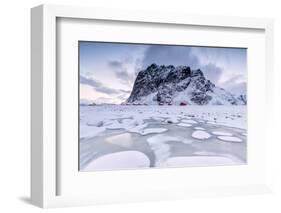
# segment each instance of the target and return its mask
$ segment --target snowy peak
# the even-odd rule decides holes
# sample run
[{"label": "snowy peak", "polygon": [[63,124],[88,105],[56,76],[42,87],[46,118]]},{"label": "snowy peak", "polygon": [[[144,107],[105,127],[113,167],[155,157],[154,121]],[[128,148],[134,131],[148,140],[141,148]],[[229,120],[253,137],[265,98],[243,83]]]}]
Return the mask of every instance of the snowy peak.
[{"label": "snowy peak", "polygon": [[171,65],[167,66],[163,65],[152,64],[145,69],[139,72],[134,84],[133,89],[126,103],[129,104],[140,104],[149,105],[153,104],[162,105],[231,105],[243,105],[247,103],[246,96],[240,96],[236,98],[234,95],[222,88],[216,87],[210,80],[206,79],[201,69],[193,70],[188,66],[176,66]]},{"label": "snowy peak", "polygon": [[247,105],[247,96],[244,94],[242,94],[238,96],[237,99],[245,105]]}]

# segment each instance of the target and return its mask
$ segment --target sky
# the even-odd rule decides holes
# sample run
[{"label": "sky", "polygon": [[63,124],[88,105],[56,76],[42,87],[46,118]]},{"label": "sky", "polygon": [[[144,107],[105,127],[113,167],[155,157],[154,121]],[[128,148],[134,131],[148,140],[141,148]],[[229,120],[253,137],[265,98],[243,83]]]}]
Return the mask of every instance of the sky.
[{"label": "sky", "polygon": [[98,42],[84,42],[79,42],[79,60],[80,82],[80,102],[110,103],[119,104],[125,101],[129,96],[133,86],[135,78],[140,70],[144,69],[153,63],[160,65],[182,65],[189,66],[193,69],[201,69],[207,79],[211,80],[216,86],[221,87],[237,95],[246,94],[247,72],[247,49],[241,48],[226,48],[206,47],[186,46],[164,45],[112,43]]}]

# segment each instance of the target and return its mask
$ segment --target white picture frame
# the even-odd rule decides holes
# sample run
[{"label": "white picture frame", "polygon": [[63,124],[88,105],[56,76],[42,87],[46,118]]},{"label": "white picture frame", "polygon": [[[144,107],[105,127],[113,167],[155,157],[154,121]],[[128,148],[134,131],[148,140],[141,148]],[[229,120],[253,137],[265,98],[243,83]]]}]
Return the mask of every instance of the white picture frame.
[{"label": "white picture frame", "polygon": [[[58,162],[60,152],[57,150],[60,148],[57,143],[58,136],[57,127],[57,108],[58,102],[57,89],[60,83],[57,78],[57,22],[59,18],[70,19],[110,21],[141,23],[151,23],[168,27],[179,26],[197,26],[211,28],[221,28],[229,30],[240,29],[251,29],[263,32],[264,50],[264,68],[261,72],[267,77],[264,79],[265,87],[261,90],[265,95],[264,103],[259,112],[272,112],[272,97],[269,92],[272,87],[273,69],[273,21],[269,19],[206,16],[182,14],[172,14],[137,11],[127,11],[107,9],[66,6],[42,5],[31,9],[31,56],[32,60],[31,65],[31,96],[32,98],[31,107],[31,199],[32,203],[43,208],[64,206],[87,205],[105,203],[128,202],[135,202],[149,200],[179,199],[197,196],[205,196],[262,193],[270,191],[270,184],[267,177],[270,177],[269,167],[266,162],[256,174],[261,174],[264,178],[259,179],[253,184],[238,182],[232,184],[204,186],[200,187],[199,183],[194,183],[194,188],[186,187],[180,187],[176,184],[171,184],[165,189],[151,189],[154,191],[148,192],[146,188],[140,193],[140,189],[136,188],[134,194],[134,188],[123,192],[122,196],[117,192],[109,192],[93,195],[84,194],[74,195],[70,194],[66,195],[58,193],[59,178],[59,174],[61,169]],[[176,176],[180,174],[176,169],[165,169],[165,171],[161,170],[141,171],[115,171],[115,175],[122,177],[125,175],[133,172],[139,175],[147,176],[149,172],[151,176],[167,175],[167,171],[171,172],[175,172]],[[264,118],[267,132],[262,135],[263,140],[261,148],[270,145],[270,120],[271,118],[270,113]],[[104,173],[99,180],[106,178],[112,178],[112,174],[108,173]],[[203,170],[203,174],[212,173],[212,167]],[[242,169],[238,168],[239,172],[247,172],[247,167],[243,167]],[[263,156],[262,160],[264,160],[266,154],[264,150],[258,154]],[[220,172],[228,172],[228,168],[219,168]],[[175,178],[172,174],[169,178]],[[160,184],[157,187],[165,186]],[[145,196],[146,193],[151,195]]]}]

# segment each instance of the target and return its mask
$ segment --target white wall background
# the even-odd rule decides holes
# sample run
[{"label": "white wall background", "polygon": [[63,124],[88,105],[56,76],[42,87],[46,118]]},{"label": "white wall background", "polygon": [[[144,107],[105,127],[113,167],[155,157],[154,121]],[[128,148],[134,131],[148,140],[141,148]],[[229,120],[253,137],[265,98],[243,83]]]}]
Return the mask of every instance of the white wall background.
[{"label": "white wall background", "polygon": [[[30,159],[29,155],[30,141],[30,119],[29,104],[30,98],[30,8],[43,3],[65,4],[116,8],[174,12],[182,12],[194,14],[207,14],[274,18],[275,22],[275,94],[275,134],[273,138],[271,151],[272,168],[274,172],[274,194],[268,195],[233,197],[201,199],[194,199],[190,200],[152,203],[129,204],[73,208],[66,211],[73,212],[79,211],[88,212],[192,212],[236,212],[281,212],[280,202],[281,198],[281,165],[273,162],[280,162],[281,140],[278,136],[280,123],[281,95],[280,73],[281,65],[281,23],[280,0],[262,0],[258,1],[242,0],[232,0],[228,1],[222,0],[175,0],[169,1],[159,0],[141,0],[137,1],[121,0],[82,0],[78,1],[70,0],[43,1],[35,0],[9,0],[1,2],[0,11],[0,24],[1,28],[0,35],[0,74],[0,90],[1,94],[0,115],[1,133],[0,146],[0,212],[36,212],[41,210],[29,204],[29,185]],[[66,209],[47,210],[47,211],[58,212],[66,210]]]}]

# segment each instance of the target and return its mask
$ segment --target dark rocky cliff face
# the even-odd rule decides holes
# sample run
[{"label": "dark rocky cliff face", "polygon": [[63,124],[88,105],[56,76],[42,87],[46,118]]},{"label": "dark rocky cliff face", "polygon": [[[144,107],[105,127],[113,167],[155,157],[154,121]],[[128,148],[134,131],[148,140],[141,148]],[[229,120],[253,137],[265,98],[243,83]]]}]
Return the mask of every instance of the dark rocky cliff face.
[{"label": "dark rocky cliff face", "polygon": [[127,104],[140,104],[179,105],[205,105],[209,104],[214,105],[235,105],[246,104],[246,96],[237,98],[232,94],[221,88],[215,86],[212,82],[205,78],[204,74],[200,69],[192,70],[187,66],[176,66],[170,65],[168,66],[152,64],[145,69],[139,72],[134,84],[133,89],[126,103]]}]

